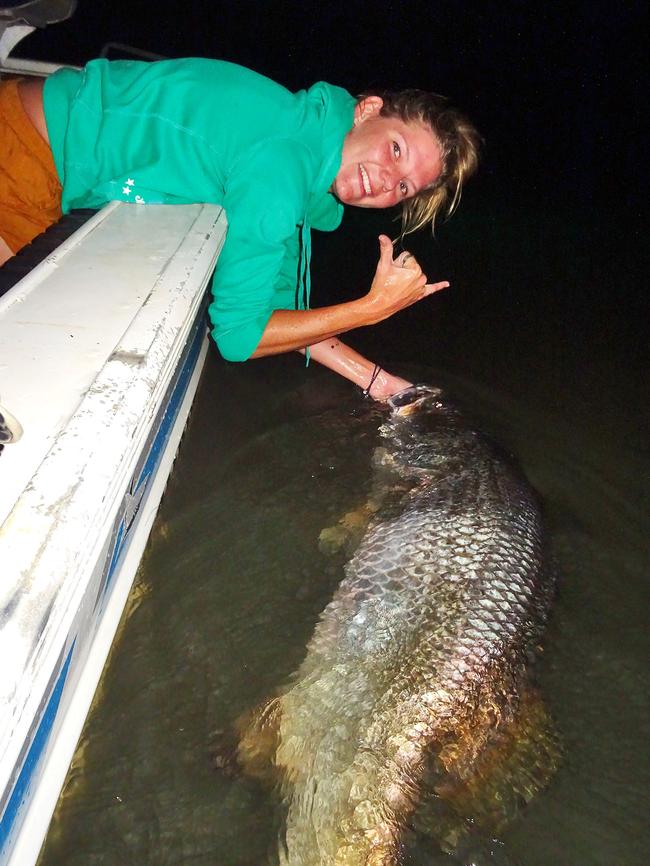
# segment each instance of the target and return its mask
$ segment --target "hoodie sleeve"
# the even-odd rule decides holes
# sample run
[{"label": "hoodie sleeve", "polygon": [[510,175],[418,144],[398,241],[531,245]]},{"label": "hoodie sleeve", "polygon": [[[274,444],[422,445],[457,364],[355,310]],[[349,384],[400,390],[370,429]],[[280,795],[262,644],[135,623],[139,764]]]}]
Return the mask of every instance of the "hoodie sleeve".
[{"label": "hoodie sleeve", "polygon": [[274,309],[294,308],[295,286],[290,275],[298,273],[298,225],[304,218],[310,194],[310,179],[314,173],[310,152],[305,146],[292,141],[283,139],[266,142],[251,153],[242,156],[228,179],[223,203],[228,221],[228,229],[225,243],[217,264],[212,289],[214,299],[209,308],[213,336],[223,357],[233,361],[245,360],[253,354]]}]

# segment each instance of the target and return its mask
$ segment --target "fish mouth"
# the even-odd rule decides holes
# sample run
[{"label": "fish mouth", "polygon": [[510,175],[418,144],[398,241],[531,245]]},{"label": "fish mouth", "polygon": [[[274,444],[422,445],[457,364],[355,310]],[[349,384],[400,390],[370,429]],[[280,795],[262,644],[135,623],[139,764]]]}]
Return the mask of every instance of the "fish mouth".
[{"label": "fish mouth", "polygon": [[440,389],[429,385],[420,384],[411,386],[393,395],[387,402],[391,409],[393,414],[401,416],[408,416],[416,412],[426,403],[432,400],[436,400],[440,397],[442,393]]}]

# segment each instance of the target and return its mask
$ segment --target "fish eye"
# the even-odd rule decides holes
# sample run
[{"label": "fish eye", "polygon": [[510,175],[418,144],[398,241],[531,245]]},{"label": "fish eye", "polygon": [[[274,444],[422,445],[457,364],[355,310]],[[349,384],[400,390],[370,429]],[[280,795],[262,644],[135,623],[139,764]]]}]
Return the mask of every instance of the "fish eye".
[{"label": "fish eye", "polygon": [[399,145],[396,141],[393,141],[392,146],[393,144],[393,153],[396,159],[399,159],[401,155],[401,149]]}]

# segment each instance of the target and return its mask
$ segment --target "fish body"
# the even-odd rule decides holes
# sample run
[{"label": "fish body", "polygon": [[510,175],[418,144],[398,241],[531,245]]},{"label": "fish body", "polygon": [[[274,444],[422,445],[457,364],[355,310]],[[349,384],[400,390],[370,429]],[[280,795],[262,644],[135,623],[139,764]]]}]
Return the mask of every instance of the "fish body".
[{"label": "fish body", "polygon": [[501,764],[509,767],[501,773],[518,798],[539,785],[538,770],[519,766],[538,746],[523,750],[504,747],[529,696],[529,663],[539,641],[552,596],[553,571],[549,563],[537,497],[519,470],[481,435],[472,429],[438,389],[420,386],[398,395],[381,430],[382,446],[376,453],[374,505],[371,519],[331,601],[322,612],[300,669],[246,734],[239,749],[244,758],[263,727],[272,728],[271,757],[281,776],[281,792],[286,805],[286,827],[279,860],[288,866],[375,866],[399,863],[405,831],[425,798],[435,803],[442,847],[453,848],[460,832],[448,816],[459,814],[460,827],[479,802],[472,788],[490,785]]}]

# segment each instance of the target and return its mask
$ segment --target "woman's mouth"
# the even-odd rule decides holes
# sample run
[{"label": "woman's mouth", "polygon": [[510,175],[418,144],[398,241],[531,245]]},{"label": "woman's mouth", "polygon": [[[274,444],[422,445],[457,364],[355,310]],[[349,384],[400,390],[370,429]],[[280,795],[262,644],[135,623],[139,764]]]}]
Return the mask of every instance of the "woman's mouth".
[{"label": "woman's mouth", "polygon": [[359,163],[359,172],[361,180],[361,185],[364,191],[367,196],[372,196],[372,189],[367,171],[363,165]]}]

